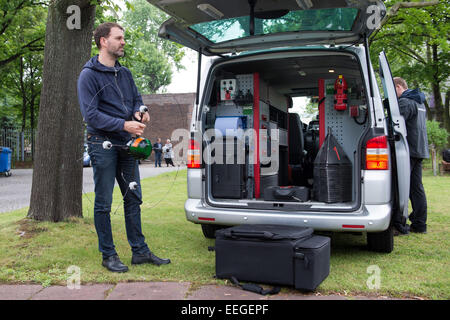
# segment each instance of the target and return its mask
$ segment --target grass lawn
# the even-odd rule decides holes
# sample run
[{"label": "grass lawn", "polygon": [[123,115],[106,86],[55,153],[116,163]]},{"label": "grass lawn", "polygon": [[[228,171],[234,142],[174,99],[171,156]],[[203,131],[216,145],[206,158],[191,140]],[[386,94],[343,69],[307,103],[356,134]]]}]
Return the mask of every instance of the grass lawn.
[{"label": "grass lawn", "polygon": [[[115,283],[125,281],[189,281],[195,286],[208,283],[225,283],[213,278],[215,271],[214,253],[206,249],[214,244],[214,240],[204,238],[199,226],[186,221],[183,204],[186,198],[186,169],[142,180],[144,199],[142,207],[142,223],[147,242],[152,251],[159,256],[173,260],[170,265],[158,267],[151,265],[132,266],[130,249],[126,237],[120,191],[115,189],[112,218],[113,232],[116,248],[123,262],[130,267],[129,272],[122,274],[111,273],[101,266],[101,257],[97,247],[97,238],[93,222],[93,193],[83,195],[84,218],[60,223],[37,222],[26,219],[27,209],[0,214],[0,283],[39,283],[45,286],[53,284],[65,285],[70,275],[66,270],[72,265],[80,267],[82,283]],[[450,175],[432,177],[431,169],[424,172],[424,183],[428,199],[428,234],[414,234],[395,238],[395,250],[390,254],[373,253],[366,250],[365,236],[346,234],[332,234],[331,271],[329,277],[315,290],[322,294],[338,293],[344,295],[366,294],[371,295],[386,295],[394,297],[420,297],[430,299],[450,299],[450,243],[449,239],[450,205]],[[368,273],[369,266],[376,266],[380,273],[380,289],[369,289],[367,282],[372,273]]]}]

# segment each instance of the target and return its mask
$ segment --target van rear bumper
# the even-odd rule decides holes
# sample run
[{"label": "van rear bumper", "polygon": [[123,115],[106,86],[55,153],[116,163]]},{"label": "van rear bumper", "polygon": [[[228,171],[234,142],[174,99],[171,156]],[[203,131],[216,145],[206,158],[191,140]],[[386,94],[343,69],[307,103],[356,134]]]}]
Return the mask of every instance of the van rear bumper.
[{"label": "van rear bumper", "polygon": [[185,211],[187,220],[194,223],[226,225],[255,224],[271,224],[303,226],[311,227],[316,230],[327,231],[345,231],[368,232],[378,232],[386,230],[390,223],[391,214],[392,208],[391,203],[372,205],[366,205],[359,211],[346,214],[329,212],[311,213],[271,211],[266,211],[216,208],[204,206],[201,199],[188,199],[185,203]]}]

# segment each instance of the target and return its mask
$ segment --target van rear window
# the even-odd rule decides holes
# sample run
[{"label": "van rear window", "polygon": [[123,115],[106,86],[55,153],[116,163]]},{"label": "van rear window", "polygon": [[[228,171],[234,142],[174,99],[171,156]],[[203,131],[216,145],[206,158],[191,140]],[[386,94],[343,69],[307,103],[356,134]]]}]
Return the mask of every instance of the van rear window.
[{"label": "van rear window", "polygon": [[[273,19],[261,19],[255,18],[255,35],[263,35],[287,32],[310,31],[350,31],[357,16],[358,12],[358,8],[332,8],[330,9],[304,10],[292,11],[281,17]],[[245,38],[250,36],[249,28],[250,16],[243,16],[234,18],[204,22],[189,26],[190,28],[203,36],[213,43],[220,43],[226,41]]]}]

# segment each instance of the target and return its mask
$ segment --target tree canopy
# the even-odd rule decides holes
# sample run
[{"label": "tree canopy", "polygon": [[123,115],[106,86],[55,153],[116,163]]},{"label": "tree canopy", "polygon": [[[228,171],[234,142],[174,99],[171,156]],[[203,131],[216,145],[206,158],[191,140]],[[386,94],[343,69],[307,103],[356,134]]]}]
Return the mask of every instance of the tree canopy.
[{"label": "tree canopy", "polygon": [[[42,80],[45,34],[49,0],[0,0],[0,69],[3,75],[0,79],[0,123],[1,127],[35,128],[38,113]],[[145,0],[125,1],[126,8],[122,8],[113,0],[101,1],[93,0],[97,5],[95,25],[108,21],[115,21],[123,25],[126,30],[126,56],[119,61],[132,71],[138,88],[143,95],[162,91],[171,82],[173,71],[182,68],[181,61],[184,54],[182,47],[171,42],[160,39],[157,35],[160,24],[168,18],[166,14],[152,6]],[[99,53],[93,40],[92,41],[92,54]]]},{"label": "tree canopy", "polygon": [[46,1],[26,0],[0,0],[0,69],[3,75],[0,79],[0,123],[2,127],[19,126],[23,129],[27,127],[34,127],[39,101],[40,94],[45,31],[45,23],[47,15],[47,6]]},{"label": "tree canopy", "polygon": [[46,0],[42,1],[32,0],[0,0],[0,68],[16,60],[21,56],[29,52],[42,51],[45,32],[46,6]]},{"label": "tree canopy", "polygon": [[[184,51],[182,46],[162,39],[158,37],[158,31],[161,24],[169,18],[165,13],[150,4],[145,0],[132,0],[127,3],[127,8],[120,17],[120,9],[116,11],[115,15],[108,14],[104,8],[100,8],[102,14],[97,15],[96,25],[108,21],[115,21],[122,25],[125,29],[125,57],[120,59],[120,63],[130,69],[133,75],[137,87],[141,94],[146,94],[155,93],[162,90],[171,83],[174,68],[177,70],[183,68],[181,61],[184,55]],[[98,50],[95,46],[92,51],[97,54]]]},{"label": "tree canopy", "polygon": [[[371,45],[371,57],[374,65],[378,65],[377,57],[380,50],[385,50],[391,66],[393,76],[399,76],[405,79],[410,87],[417,87],[426,92],[430,93],[428,101],[428,114],[440,122],[450,131],[448,99],[450,69],[449,62],[450,54],[449,50],[450,18],[450,0],[441,0],[438,5],[413,8],[400,8],[376,34],[370,39]],[[401,1],[390,0],[386,2],[388,10]],[[442,95],[447,95],[447,102],[443,102]]]}]

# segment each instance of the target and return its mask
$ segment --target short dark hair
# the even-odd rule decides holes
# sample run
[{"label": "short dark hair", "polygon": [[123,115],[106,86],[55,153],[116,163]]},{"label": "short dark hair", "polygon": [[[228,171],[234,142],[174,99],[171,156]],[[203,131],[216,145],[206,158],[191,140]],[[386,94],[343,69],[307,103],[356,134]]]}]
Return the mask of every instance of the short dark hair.
[{"label": "short dark hair", "polygon": [[408,86],[406,82],[403,78],[399,77],[394,77],[393,80],[395,85],[399,85],[405,89],[408,89]]},{"label": "short dark hair", "polygon": [[113,27],[116,27],[122,30],[124,30],[122,26],[117,23],[113,22],[107,22],[101,24],[95,29],[94,34],[94,39],[96,44],[99,49],[101,49],[100,38],[103,37],[107,38],[109,36],[110,32]]}]

